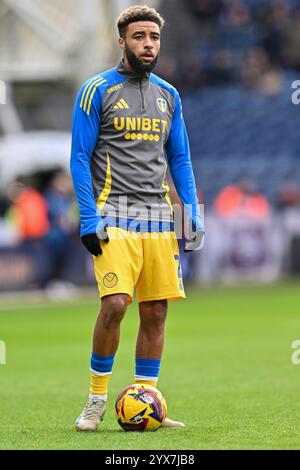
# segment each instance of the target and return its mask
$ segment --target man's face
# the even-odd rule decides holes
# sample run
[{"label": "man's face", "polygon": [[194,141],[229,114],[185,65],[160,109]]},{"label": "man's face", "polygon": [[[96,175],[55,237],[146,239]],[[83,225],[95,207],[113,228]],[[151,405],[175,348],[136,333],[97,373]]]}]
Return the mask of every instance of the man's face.
[{"label": "man's face", "polygon": [[160,31],[159,27],[156,23],[149,21],[139,21],[128,25],[124,38],[120,37],[119,41],[120,47],[124,50],[125,54],[124,56],[125,66],[129,67],[137,72],[143,73],[152,71],[156,66],[160,49]]}]

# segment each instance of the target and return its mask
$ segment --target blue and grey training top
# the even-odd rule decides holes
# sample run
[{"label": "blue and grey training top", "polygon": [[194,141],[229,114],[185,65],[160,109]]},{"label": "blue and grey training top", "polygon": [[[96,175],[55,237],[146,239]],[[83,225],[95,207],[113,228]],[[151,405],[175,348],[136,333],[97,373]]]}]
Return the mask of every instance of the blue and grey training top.
[{"label": "blue and grey training top", "polygon": [[80,210],[81,228],[81,235],[95,233],[101,227],[104,216],[107,225],[127,227],[132,218],[154,223],[151,229],[146,231],[170,230],[171,222],[173,218],[171,204],[168,194],[169,189],[165,182],[167,166],[169,167],[175,186],[182,203],[191,205],[190,213],[197,228],[202,227],[188,140],[179,94],[173,86],[152,73],[141,76],[127,70],[121,61],[119,66],[94,76],[84,84],[78,95],[73,116],[71,163],[71,173]]}]

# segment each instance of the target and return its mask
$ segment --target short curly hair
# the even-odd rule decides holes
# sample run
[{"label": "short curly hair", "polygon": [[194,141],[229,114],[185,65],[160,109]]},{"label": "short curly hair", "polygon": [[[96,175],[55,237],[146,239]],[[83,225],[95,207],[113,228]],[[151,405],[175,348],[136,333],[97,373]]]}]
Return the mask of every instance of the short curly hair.
[{"label": "short curly hair", "polygon": [[117,26],[119,33],[120,37],[124,37],[128,25],[135,22],[140,21],[151,21],[157,24],[161,30],[164,26],[165,22],[164,18],[157,12],[157,10],[146,5],[136,5],[128,8],[121,13],[117,20]]}]

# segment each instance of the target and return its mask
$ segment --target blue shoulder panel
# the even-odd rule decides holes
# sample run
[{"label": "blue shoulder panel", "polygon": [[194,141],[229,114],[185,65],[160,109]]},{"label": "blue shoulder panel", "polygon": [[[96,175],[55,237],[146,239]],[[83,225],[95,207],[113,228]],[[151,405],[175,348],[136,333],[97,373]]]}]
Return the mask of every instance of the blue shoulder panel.
[{"label": "blue shoulder panel", "polygon": [[176,88],[161,78],[154,74],[151,74],[150,77],[150,82],[155,84],[168,91],[173,96],[174,100],[177,93],[178,95]]},{"label": "blue shoulder panel", "polygon": [[91,233],[95,233],[102,229],[102,219],[96,205],[92,190],[92,181],[90,167],[90,161],[99,136],[101,124],[101,113],[103,97],[107,88],[123,81],[121,76],[117,73],[115,69],[110,69],[91,78],[85,82],[78,94],[73,115],[71,160],[70,167],[80,212],[81,228],[81,236]]}]

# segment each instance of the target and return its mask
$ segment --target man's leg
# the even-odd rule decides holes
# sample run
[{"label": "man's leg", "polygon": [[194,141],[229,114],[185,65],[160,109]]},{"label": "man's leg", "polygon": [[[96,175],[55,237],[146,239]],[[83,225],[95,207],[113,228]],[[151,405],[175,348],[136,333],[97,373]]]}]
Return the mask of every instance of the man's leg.
[{"label": "man's leg", "polygon": [[116,294],[103,297],[102,302],[101,309],[95,325],[93,339],[93,350],[91,360],[91,378],[90,397],[99,397],[106,400],[107,396],[109,379],[110,379],[115,355],[119,344],[120,334],[120,325],[126,311],[128,303],[128,294]]},{"label": "man's leg", "polygon": [[149,384],[156,387],[159,373],[160,363],[164,345],[165,325],[167,314],[167,300],[160,300],[158,301],[154,301],[142,302],[139,304],[140,324],[136,347],[136,382]]},{"label": "man's leg", "polygon": [[84,431],[97,431],[101,419],[103,419],[107,397],[108,385],[110,379],[116,351],[118,347],[120,336],[120,325],[126,311],[128,303],[128,294],[116,294],[103,297],[100,312],[96,322],[93,338],[93,350],[91,358],[91,371],[90,400],[77,420],[76,425],[77,430]]},{"label": "man's leg", "polygon": [[[164,346],[165,330],[165,325],[167,314],[167,300],[152,301],[142,302],[139,305],[140,321],[140,326],[137,340],[136,351],[136,363],[135,382],[138,383],[148,384],[156,387],[159,374],[161,358]],[[186,427],[182,422],[172,420],[167,417],[163,423],[163,427],[173,429]]]},{"label": "man's leg", "polygon": [[126,311],[128,303],[128,294],[116,294],[114,295],[109,295],[102,298],[101,309],[95,325],[93,340],[93,352],[98,355],[108,356],[113,355],[116,353],[118,347],[120,335],[120,325]]}]

